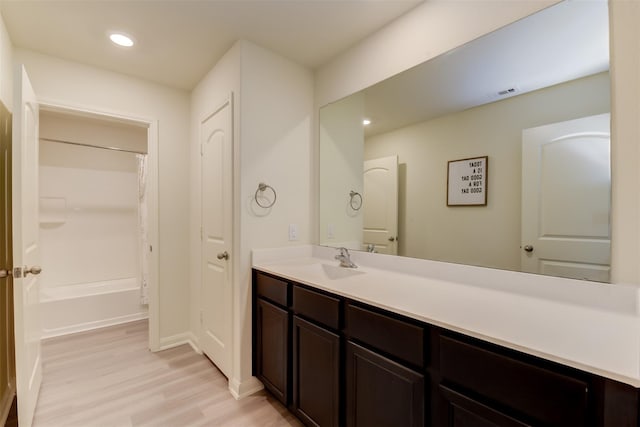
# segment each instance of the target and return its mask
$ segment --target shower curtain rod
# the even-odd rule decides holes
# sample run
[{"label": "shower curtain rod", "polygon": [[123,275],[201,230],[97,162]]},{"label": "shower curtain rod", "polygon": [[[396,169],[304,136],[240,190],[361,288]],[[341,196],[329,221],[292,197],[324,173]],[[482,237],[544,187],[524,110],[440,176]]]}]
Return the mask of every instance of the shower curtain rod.
[{"label": "shower curtain rod", "polygon": [[146,155],[147,153],[139,151],[125,149],[114,147],[100,146],[82,143],[63,140],[54,139],[48,138],[40,138],[41,141],[60,143],[93,148],[124,152],[138,154]]}]

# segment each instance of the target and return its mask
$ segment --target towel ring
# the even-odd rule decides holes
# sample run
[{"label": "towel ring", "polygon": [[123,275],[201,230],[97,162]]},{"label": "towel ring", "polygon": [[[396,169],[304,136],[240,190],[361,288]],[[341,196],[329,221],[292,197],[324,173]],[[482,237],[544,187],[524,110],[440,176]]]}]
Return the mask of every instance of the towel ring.
[{"label": "towel ring", "polygon": [[362,202],[363,202],[361,194],[352,190],[349,194],[350,196],[350,205],[353,210],[358,211],[362,206]]},{"label": "towel ring", "polygon": [[[268,185],[264,183],[259,183],[258,187],[255,193],[254,198],[257,204],[261,207],[267,209],[267,208],[271,208],[275,203],[276,202],[277,196],[275,189],[269,185]],[[266,204],[262,204],[259,200],[258,192],[259,193],[263,193],[266,189],[270,189],[273,193],[273,199],[270,203]]]}]

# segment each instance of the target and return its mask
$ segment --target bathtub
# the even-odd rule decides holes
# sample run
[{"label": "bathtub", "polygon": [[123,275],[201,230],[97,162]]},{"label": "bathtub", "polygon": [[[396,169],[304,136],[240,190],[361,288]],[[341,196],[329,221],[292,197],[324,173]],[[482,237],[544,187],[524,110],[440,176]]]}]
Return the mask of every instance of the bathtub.
[{"label": "bathtub", "polygon": [[147,306],[139,305],[140,290],[136,278],[127,278],[102,282],[98,282],[60,286],[49,288],[41,288],[40,297],[40,314],[43,333],[41,338],[48,338],[117,324],[147,318],[148,314]]}]

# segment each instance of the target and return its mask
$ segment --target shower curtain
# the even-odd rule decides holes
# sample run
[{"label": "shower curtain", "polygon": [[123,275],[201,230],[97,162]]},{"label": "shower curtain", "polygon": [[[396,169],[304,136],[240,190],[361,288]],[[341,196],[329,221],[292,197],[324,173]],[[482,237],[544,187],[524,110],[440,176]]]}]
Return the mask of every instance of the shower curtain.
[{"label": "shower curtain", "polygon": [[149,247],[147,233],[148,226],[147,219],[147,200],[146,189],[147,167],[147,155],[137,155],[138,171],[138,218],[140,267],[139,271],[140,295],[140,303],[144,305],[148,303],[148,267],[147,263]]}]

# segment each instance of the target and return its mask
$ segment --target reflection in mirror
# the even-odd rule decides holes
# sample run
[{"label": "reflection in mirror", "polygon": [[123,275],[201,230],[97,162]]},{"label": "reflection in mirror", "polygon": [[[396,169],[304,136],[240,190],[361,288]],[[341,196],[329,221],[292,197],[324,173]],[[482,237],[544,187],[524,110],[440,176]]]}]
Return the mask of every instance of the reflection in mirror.
[{"label": "reflection in mirror", "polygon": [[[606,1],[564,1],[355,94],[320,109],[320,244],[419,258],[599,281],[609,281],[610,231],[609,87],[608,10]],[[447,165],[449,161],[488,156],[485,192],[487,206],[447,206]],[[350,203],[351,191],[362,194],[362,209],[355,210]],[[452,183],[462,190],[461,183]]]}]

